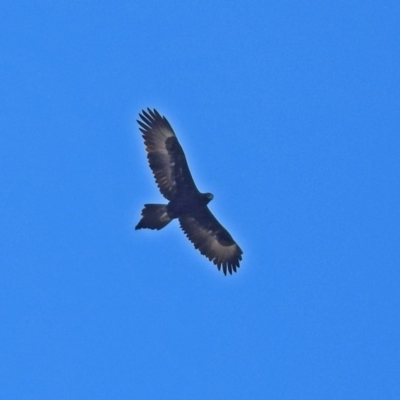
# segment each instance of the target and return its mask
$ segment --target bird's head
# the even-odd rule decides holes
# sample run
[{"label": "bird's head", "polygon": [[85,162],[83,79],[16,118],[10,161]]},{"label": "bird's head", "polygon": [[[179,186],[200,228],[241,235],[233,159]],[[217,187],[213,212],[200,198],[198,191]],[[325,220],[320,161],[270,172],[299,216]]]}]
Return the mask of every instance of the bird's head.
[{"label": "bird's head", "polygon": [[208,204],[212,199],[213,201],[214,195],[210,193],[204,193],[203,195],[206,200],[206,204]]}]

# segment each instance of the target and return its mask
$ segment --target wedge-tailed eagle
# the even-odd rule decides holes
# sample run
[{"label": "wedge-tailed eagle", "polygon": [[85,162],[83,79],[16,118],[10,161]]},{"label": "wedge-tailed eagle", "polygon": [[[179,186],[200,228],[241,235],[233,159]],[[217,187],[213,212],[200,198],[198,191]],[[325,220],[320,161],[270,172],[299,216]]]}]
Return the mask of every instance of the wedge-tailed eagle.
[{"label": "wedge-tailed eagle", "polygon": [[188,238],[198,250],[226,274],[236,272],[239,267],[243,252],[228,232],[218,221],[211,212],[207,205],[213,198],[212,193],[200,193],[196,186],[189,170],[185,155],[171,126],[165,117],[161,116],[155,109],[140,112],[138,123],[143,136],[149,164],[161,194],[170,202],[166,204],[145,204],[141,214],[141,219],[135,228],[161,229],[167,225],[172,219],[178,218],[181,227]]}]

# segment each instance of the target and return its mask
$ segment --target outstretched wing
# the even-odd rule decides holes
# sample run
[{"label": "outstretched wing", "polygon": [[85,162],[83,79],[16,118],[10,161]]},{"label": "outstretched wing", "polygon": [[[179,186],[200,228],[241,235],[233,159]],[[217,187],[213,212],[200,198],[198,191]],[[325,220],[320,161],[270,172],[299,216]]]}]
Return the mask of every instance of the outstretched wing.
[{"label": "outstretched wing", "polygon": [[166,118],[162,116],[155,110],[148,108],[146,112],[144,109],[140,115],[141,120],[136,121],[140,124],[140,130],[144,139],[149,164],[161,193],[166,199],[171,200],[178,194],[198,193],[198,192],[188,167],[185,155],[180,145],[172,128]]},{"label": "outstretched wing", "polygon": [[231,274],[240,267],[239,263],[242,258],[243,252],[228,232],[217,220],[208,208],[204,207],[196,213],[185,216],[179,218],[181,228],[189,239],[199,251],[217,266],[219,270],[222,268],[225,275],[227,271]]}]

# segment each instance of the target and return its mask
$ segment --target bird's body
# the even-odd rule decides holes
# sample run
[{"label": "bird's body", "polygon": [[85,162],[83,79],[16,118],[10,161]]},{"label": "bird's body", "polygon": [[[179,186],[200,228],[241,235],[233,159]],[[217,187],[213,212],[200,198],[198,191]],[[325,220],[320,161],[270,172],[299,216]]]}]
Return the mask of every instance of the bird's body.
[{"label": "bird's body", "polygon": [[138,121],[145,143],[149,164],[161,193],[170,202],[166,204],[146,204],[142,212],[142,217],[135,229],[147,228],[152,229],[163,229],[171,220],[178,218],[183,231],[196,248],[226,274],[236,272],[243,252],[223,226],[219,223],[206,205],[213,199],[212,193],[201,193],[197,188],[190,173],[184,153],[169,122],[155,110],[149,109],[138,115],[142,119]]}]

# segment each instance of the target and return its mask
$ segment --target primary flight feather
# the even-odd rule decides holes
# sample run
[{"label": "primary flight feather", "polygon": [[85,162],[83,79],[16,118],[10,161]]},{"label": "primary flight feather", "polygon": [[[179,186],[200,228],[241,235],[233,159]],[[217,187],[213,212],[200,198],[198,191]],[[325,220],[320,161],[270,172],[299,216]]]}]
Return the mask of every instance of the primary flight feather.
[{"label": "primary flight feather", "polygon": [[226,274],[234,272],[239,268],[243,252],[228,232],[218,221],[206,205],[213,199],[212,193],[200,193],[195,184],[187,164],[185,155],[169,122],[154,109],[140,112],[138,123],[143,136],[149,164],[161,194],[170,202],[166,204],[145,204],[141,219],[135,229],[147,228],[159,230],[165,226],[173,219],[178,218],[181,227],[188,238],[198,250]]}]

